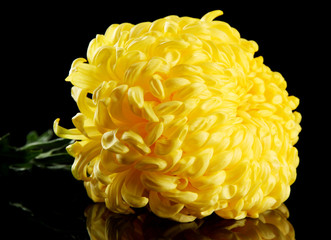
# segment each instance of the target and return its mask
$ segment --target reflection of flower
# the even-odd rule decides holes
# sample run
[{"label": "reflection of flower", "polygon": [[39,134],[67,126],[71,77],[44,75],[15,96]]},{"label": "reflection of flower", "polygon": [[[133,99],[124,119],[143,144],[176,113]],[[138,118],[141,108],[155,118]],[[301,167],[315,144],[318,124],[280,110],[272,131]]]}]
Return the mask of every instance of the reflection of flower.
[{"label": "reflection of flower", "polygon": [[73,175],[84,182],[89,196],[96,202],[105,202],[107,207],[115,213],[133,213],[132,208],[149,207],[156,215],[184,222],[207,216],[214,212],[224,218],[240,219],[248,216],[256,218],[263,211],[276,208],[289,197],[291,183],[295,182],[298,153],[294,145],[299,138],[301,114],[293,111],[300,101],[294,96],[287,96],[286,82],[280,73],[273,72],[263,64],[263,57],[253,57],[258,48],[255,42],[242,39],[237,31],[224,22],[214,20],[222,11],[214,11],[207,14],[201,19],[171,16],[151,22],[146,22],[134,25],[128,23],[111,25],[104,35],[99,35],[90,43],[87,53],[87,60],[80,58],[74,61],[67,80],[73,84],[72,95],[78,106],[80,113],[73,117],[74,129],[64,129],[58,125],[59,119],[54,122],[54,130],[58,136],[78,140],[68,147],[68,152],[76,158],[72,168]]},{"label": "reflection of flower", "polygon": [[87,228],[91,239],[105,240],[120,239],[133,239],[137,240],[142,239],[230,239],[245,240],[252,239],[256,240],[271,239],[279,239],[295,240],[295,233],[293,227],[288,220],[288,211],[285,205],[281,205],[278,209],[264,212],[256,219],[248,218],[240,220],[232,220],[222,219],[213,215],[201,220],[196,220],[190,223],[177,223],[158,218],[147,211],[143,211],[133,215],[123,215],[112,213],[106,208],[104,204],[99,203],[90,206],[86,209],[85,214],[87,218]]}]

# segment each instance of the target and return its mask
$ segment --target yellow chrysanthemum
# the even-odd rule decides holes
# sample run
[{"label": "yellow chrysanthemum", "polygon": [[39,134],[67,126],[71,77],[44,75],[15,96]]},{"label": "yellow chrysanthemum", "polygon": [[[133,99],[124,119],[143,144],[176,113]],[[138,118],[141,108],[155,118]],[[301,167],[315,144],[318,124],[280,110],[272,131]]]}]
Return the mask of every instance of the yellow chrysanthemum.
[{"label": "yellow chrysanthemum", "polygon": [[59,118],[54,123],[55,133],[60,137],[78,140],[66,149],[75,159],[71,170],[76,179],[83,180],[89,196],[96,202],[104,202],[111,211],[124,214],[133,213],[132,209],[147,206],[158,216],[184,222],[207,216],[214,212],[224,218],[240,219],[248,216],[256,218],[263,211],[279,207],[290,195],[290,185],[296,180],[296,168],[299,161],[297,149],[293,146],[298,140],[301,116],[298,112],[292,112],[299,104],[298,98],[287,95],[286,82],[280,73],[271,71],[263,62],[263,57],[253,57],[259,46],[254,42],[240,38],[238,31],[221,21],[213,21],[215,17],[222,15],[222,11],[213,11],[198,19],[187,17],[170,16],[151,22],[145,22],[135,25],[127,23],[111,25],[104,35],[98,35],[89,45],[86,59],[78,58],[73,63],[67,80],[73,84],[72,95],[80,111],[72,120],[76,128],[66,129],[59,126]]}]

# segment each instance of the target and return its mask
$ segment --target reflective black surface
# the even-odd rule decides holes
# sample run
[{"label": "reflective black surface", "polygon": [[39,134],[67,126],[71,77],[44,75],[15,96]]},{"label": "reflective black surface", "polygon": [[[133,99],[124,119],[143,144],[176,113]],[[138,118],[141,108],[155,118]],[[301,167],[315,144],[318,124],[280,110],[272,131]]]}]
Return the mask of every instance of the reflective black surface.
[{"label": "reflective black surface", "polygon": [[1,198],[1,207],[2,217],[5,221],[1,224],[6,233],[7,232],[8,239],[20,239],[20,237],[31,237],[28,239],[89,239],[86,229],[86,222],[84,214],[84,210],[91,202],[86,195],[85,190],[81,182],[74,180],[70,172],[65,170],[58,170],[38,169],[36,168],[31,170],[5,177],[1,177],[1,187],[3,195]]},{"label": "reflective black surface", "polygon": [[295,232],[293,226],[288,220],[288,212],[284,204],[279,209],[262,213],[259,219],[226,220],[214,215],[189,223],[179,223],[158,217],[151,213],[145,208],[136,210],[136,214],[128,215],[115,214],[106,209],[104,203],[92,203],[87,197],[81,182],[75,181],[69,172],[64,170],[32,169],[31,171],[15,174],[14,180],[11,175],[1,179],[1,187],[5,194],[2,205],[2,215],[5,222],[2,226],[5,232],[1,232],[12,239],[28,238],[41,239],[103,239],[107,240],[120,239],[235,239],[294,239]]},{"label": "reflective black surface", "polygon": [[279,209],[265,212],[257,219],[228,220],[222,219],[215,215],[210,216],[190,223],[178,223],[164,219],[159,218],[145,209],[141,210],[133,215],[126,215],[114,214],[107,210],[104,204],[93,204],[86,209],[85,214],[87,218],[87,229],[92,239],[105,239],[103,240],[126,239],[181,239],[185,240],[194,239],[238,239],[242,240],[255,239],[280,239],[295,240],[295,233],[293,227],[287,219],[288,215],[287,209],[284,204]]}]

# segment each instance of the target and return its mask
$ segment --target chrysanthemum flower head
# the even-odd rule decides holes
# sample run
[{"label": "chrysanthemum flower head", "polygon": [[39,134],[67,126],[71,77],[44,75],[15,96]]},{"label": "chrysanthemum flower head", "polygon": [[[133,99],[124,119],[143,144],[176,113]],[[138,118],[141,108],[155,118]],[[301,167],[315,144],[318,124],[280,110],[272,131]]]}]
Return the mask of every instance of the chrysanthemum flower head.
[{"label": "chrysanthemum flower head", "polygon": [[54,130],[58,136],[77,140],[66,149],[75,159],[71,170],[76,179],[83,180],[89,196],[96,202],[105,202],[107,207],[114,212],[127,214],[133,213],[133,209],[147,206],[158,216],[184,222],[207,216],[214,212],[224,218],[240,219],[246,216],[256,217],[265,210],[278,208],[289,196],[291,184],[296,180],[296,168],[299,161],[297,149],[293,146],[299,138],[301,114],[294,112],[299,102],[298,98],[287,95],[286,82],[280,73],[271,71],[263,62],[263,57],[253,57],[259,46],[255,42],[243,39],[236,30],[224,22],[214,20],[222,11],[213,11],[198,19],[187,17],[170,16],[151,22],[145,22],[135,25],[127,23],[111,25],[104,35],[98,35],[90,42],[87,53],[87,59],[79,58],[73,62],[67,81],[73,83],[72,94],[80,112],[72,118],[75,129],[65,129],[59,126],[59,118],[54,122]]}]

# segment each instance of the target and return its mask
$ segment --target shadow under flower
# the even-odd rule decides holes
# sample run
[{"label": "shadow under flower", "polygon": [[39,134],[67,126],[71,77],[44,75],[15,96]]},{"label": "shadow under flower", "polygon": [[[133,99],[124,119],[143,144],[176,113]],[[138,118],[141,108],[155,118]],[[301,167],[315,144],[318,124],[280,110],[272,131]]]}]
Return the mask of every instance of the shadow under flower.
[{"label": "shadow under flower", "polygon": [[91,239],[100,240],[127,239],[125,240],[158,239],[193,239],[205,240],[209,239],[228,240],[261,240],[259,239],[295,240],[295,235],[294,228],[288,220],[289,212],[284,204],[276,210],[267,211],[263,213],[256,219],[248,218],[240,220],[233,220],[223,219],[216,215],[212,215],[203,219],[198,219],[193,222],[187,223],[180,223],[157,217],[146,209],[137,209],[136,214],[126,215],[113,213],[108,210],[103,203],[98,203],[89,206],[85,211],[85,215],[87,219],[87,229]]}]

